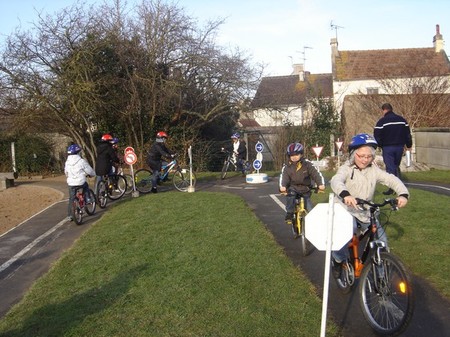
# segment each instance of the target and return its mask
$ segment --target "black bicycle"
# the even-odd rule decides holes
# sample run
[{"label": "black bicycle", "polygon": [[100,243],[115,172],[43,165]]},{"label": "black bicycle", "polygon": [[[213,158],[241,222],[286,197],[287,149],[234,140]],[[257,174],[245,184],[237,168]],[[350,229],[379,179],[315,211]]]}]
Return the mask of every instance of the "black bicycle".
[{"label": "black bicycle", "polygon": [[120,175],[112,174],[114,175],[104,175],[97,185],[96,194],[98,204],[100,208],[105,208],[107,204],[108,199],[114,200],[118,200],[124,195],[127,190],[127,182],[124,176]]},{"label": "black bicycle", "polygon": [[[221,174],[221,179],[225,179],[230,168],[234,171],[238,171],[238,160],[239,160],[235,154],[223,148],[220,150],[226,154],[226,156],[222,167]],[[242,170],[245,175],[249,174],[251,170],[251,165],[248,161],[242,160]]]}]

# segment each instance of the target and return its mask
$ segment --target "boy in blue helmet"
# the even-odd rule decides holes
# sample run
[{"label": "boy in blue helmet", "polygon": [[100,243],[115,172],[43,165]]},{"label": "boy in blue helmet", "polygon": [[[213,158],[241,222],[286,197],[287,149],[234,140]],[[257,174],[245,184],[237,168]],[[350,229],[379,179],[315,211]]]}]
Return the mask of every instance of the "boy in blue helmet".
[{"label": "boy in blue helmet", "polygon": [[313,207],[310,197],[311,195],[311,187],[314,185],[313,182],[317,185],[320,191],[325,190],[325,181],[323,176],[317,168],[312,163],[312,162],[303,157],[304,149],[303,144],[296,142],[288,145],[286,153],[289,158],[289,163],[283,166],[280,177],[279,184],[279,191],[286,194],[286,215],[285,220],[287,225],[293,225],[293,215],[295,207],[295,200],[298,194],[303,195],[305,202],[305,207],[309,212]]},{"label": "boy in blue helmet", "polygon": [[85,159],[82,158],[79,154],[81,151],[81,147],[77,144],[71,144],[67,150],[68,157],[65,163],[65,167],[64,171],[67,178],[67,183],[69,187],[68,221],[72,221],[72,204],[77,190],[81,185],[83,188],[83,192],[85,197],[86,203],[90,203],[93,201],[88,198],[89,194],[89,188],[88,184],[86,180],[86,176],[94,177],[96,174],[94,170]]},{"label": "boy in blue helmet", "polygon": [[[399,178],[379,168],[373,161],[375,157],[375,151],[378,145],[375,138],[365,133],[354,135],[349,145],[349,160],[344,163],[333,177],[330,182],[331,187],[336,196],[337,201],[341,203],[356,219],[356,223],[363,229],[369,227],[369,211],[360,209],[357,205],[356,198],[367,200],[373,200],[374,195],[377,183],[380,183],[394,190],[398,194],[397,200],[399,208],[406,206],[408,201],[409,193],[406,187]],[[346,244],[342,249],[333,253],[333,276],[337,278],[340,276],[342,262],[348,257],[348,249]],[[381,235],[380,240],[384,241],[387,248],[387,238],[382,228],[380,228]]]}]

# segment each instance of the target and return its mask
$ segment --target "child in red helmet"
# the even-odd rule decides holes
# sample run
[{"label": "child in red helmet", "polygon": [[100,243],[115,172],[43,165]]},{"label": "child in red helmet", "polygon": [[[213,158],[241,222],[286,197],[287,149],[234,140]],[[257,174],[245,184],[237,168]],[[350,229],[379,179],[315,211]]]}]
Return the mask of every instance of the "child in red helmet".
[{"label": "child in red helmet", "polygon": [[147,163],[151,169],[153,173],[152,178],[152,186],[151,193],[157,193],[157,185],[162,164],[162,158],[173,158],[174,154],[167,147],[165,143],[168,136],[166,132],[161,131],[156,134],[156,140],[152,145],[148,153],[147,159]]}]

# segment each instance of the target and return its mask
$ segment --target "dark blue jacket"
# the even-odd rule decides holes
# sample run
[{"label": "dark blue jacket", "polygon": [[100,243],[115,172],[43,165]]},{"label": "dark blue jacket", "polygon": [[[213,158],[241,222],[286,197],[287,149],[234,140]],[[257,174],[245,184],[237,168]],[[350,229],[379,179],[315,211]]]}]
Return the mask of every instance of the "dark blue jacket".
[{"label": "dark blue jacket", "polygon": [[405,146],[410,149],[412,145],[412,140],[409,126],[406,120],[402,116],[398,115],[391,111],[389,111],[378,121],[374,129],[374,136],[377,142],[380,147],[389,146]]}]

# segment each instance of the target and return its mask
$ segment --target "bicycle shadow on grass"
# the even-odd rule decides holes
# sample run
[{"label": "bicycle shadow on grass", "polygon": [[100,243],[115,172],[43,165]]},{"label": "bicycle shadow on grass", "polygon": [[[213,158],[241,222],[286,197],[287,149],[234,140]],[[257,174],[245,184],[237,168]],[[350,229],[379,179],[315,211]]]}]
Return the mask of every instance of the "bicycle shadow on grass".
[{"label": "bicycle shadow on grass", "polygon": [[402,225],[399,224],[394,222],[389,222],[388,226],[389,230],[388,236],[388,240],[391,239],[398,241],[399,240],[404,236],[405,232],[405,231]]},{"label": "bicycle shadow on grass", "polygon": [[6,331],[0,332],[0,336],[5,337],[18,337],[39,335],[40,336],[62,336],[69,332],[77,329],[77,325],[83,324],[86,318],[94,314],[101,312],[110,307],[128,291],[132,282],[136,280],[140,274],[144,273],[147,269],[147,265],[139,265],[132,269],[126,270],[119,274],[109,282],[75,295],[65,301],[55,304],[49,304],[37,309],[23,321],[20,329]]}]

